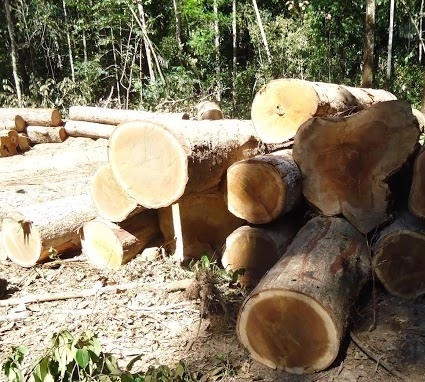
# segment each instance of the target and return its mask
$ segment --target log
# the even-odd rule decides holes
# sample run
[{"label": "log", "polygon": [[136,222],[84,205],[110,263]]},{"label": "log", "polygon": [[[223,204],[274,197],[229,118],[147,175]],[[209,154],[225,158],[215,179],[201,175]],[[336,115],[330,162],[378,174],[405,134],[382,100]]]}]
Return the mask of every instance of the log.
[{"label": "log", "polygon": [[425,293],[425,255],[424,251],[425,245],[425,222],[409,213],[408,211],[403,211],[392,223],[375,234],[372,249],[373,255],[372,262],[373,268],[377,277],[388,292],[395,296],[407,299],[416,299]]},{"label": "log", "polygon": [[284,218],[275,221],[261,226],[253,226],[245,225],[240,227],[235,230],[226,238],[225,247],[221,260],[222,266],[227,270],[236,271],[243,268],[243,273],[238,276],[238,281],[242,286],[251,287],[257,285],[266,272],[275,265],[292,241],[300,227],[300,219],[288,219],[286,215]]},{"label": "log", "polygon": [[258,156],[237,162],[230,166],[227,171],[227,204],[230,212],[252,224],[263,224],[274,220],[295,208],[302,199],[301,185],[302,181],[302,175],[292,156],[292,150],[281,150],[270,154]]},{"label": "log", "polygon": [[421,133],[424,133],[425,129],[425,116],[420,110],[413,108],[412,107],[412,112],[415,117],[417,118],[419,126]]},{"label": "log", "polygon": [[284,142],[294,137],[299,127],[310,118],[316,116],[333,116],[355,112],[378,102],[397,99],[394,95],[382,89],[355,88],[342,85],[293,79],[282,78],[273,80],[261,87],[254,97],[251,110],[251,117],[258,135],[264,143],[277,143]]},{"label": "log", "polygon": [[83,253],[87,256],[89,262],[97,268],[102,269],[118,270],[123,265],[138,255],[141,251],[147,247],[152,240],[160,236],[160,232],[158,222],[157,211],[153,210],[146,210],[118,224],[99,218],[84,223],[81,232],[81,240]]},{"label": "log", "polygon": [[420,218],[425,219],[425,146],[422,146],[417,156],[416,156],[413,169],[412,182],[408,199],[408,208],[411,213],[416,216]]},{"label": "log", "polygon": [[12,156],[17,154],[17,151],[16,146],[13,145],[10,137],[6,134],[7,135],[1,135],[0,133],[0,157],[7,157]]},{"label": "log", "polygon": [[223,113],[220,107],[217,103],[210,101],[202,101],[195,106],[196,114],[196,119],[199,120],[219,120],[224,118]]},{"label": "log", "polygon": [[59,110],[52,108],[0,108],[0,120],[9,119],[14,119],[18,116],[22,117],[28,126],[29,125],[54,126],[60,126],[62,122],[62,116]]},{"label": "log", "polygon": [[389,220],[389,201],[391,193],[387,183],[389,176],[397,172],[415,151],[420,133],[416,118],[412,115],[410,103],[403,101],[388,101],[376,104],[351,116],[328,118],[315,117],[304,123],[298,131],[294,141],[293,156],[303,175],[303,194],[309,202],[327,216],[342,214],[362,233],[366,233]]},{"label": "log", "polygon": [[6,129],[12,129],[17,131],[18,132],[23,132],[25,129],[26,125],[26,121],[19,115],[17,115],[14,117],[11,116],[10,118],[2,119],[2,117],[0,114],[0,130]]},{"label": "log", "polygon": [[125,122],[137,120],[145,120],[158,121],[167,120],[172,121],[189,119],[189,115],[186,113],[158,113],[145,111],[116,109],[82,106],[71,106],[69,109],[69,119],[71,120],[92,122],[113,125],[117,125]]},{"label": "log", "polygon": [[337,356],[348,320],[350,309],[370,275],[370,259],[365,237],[343,218],[331,217],[315,217],[306,223],[296,236],[284,255],[267,273],[243,303],[240,309],[237,322],[237,333],[241,342],[249,351],[253,359],[272,368],[283,369],[288,372],[299,374],[320,371],[330,366]]},{"label": "log", "polygon": [[115,129],[116,125],[83,121],[67,120],[64,124],[65,131],[69,136],[78,137],[87,137],[96,139],[101,138],[109,139],[112,132]]},{"label": "log", "polygon": [[67,139],[68,135],[63,126],[56,126],[52,127],[48,126],[43,126],[29,125],[26,129],[26,133],[29,139],[31,140],[32,144],[49,143],[61,143]]},{"label": "log", "polygon": [[23,152],[30,150],[31,146],[31,141],[26,134],[22,133],[19,133],[18,140],[18,146],[20,151]]},{"label": "log", "polygon": [[0,132],[0,137],[5,136],[9,137],[10,141],[9,145],[15,148],[18,147],[19,143],[19,136],[17,131],[13,130],[3,130],[1,131]]},{"label": "log", "polygon": [[[159,224],[165,243],[169,243],[169,249],[176,259],[182,261],[190,259],[200,259],[203,254],[207,255],[211,258],[218,259],[221,254],[227,236],[245,222],[231,214],[228,210],[222,194],[218,192],[213,193],[199,194],[193,194],[186,198],[179,201],[178,205],[169,206],[158,210]],[[178,215],[172,210],[178,208]]]},{"label": "log", "polygon": [[89,195],[81,195],[72,197],[63,198],[15,209],[14,211],[8,212],[2,223],[2,243],[9,259],[22,267],[30,267],[39,262],[47,260],[52,253],[60,254],[77,250],[82,247],[78,231],[84,223],[96,217],[97,213]]},{"label": "log", "polygon": [[112,222],[121,222],[130,217],[131,215],[139,213],[146,208],[138,206],[137,202],[122,189],[113,176],[109,163],[107,163],[100,166],[93,175],[90,191],[91,196],[98,212],[101,217]]},{"label": "log", "polygon": [[192,121],[188,120],[171,123],[167,125],[148,121],[137,121],[129,122],[119,125],[113,132],[109,140],[109,148],[108,153],[110,165],[115,178],[122,188],[140,204],[148,208],[157,208],[169,206],[190,193],[199,193],[217,186],[222,179],[230,165],[240,160],[264,153],[264,149],[256,137],[250,120]]}]

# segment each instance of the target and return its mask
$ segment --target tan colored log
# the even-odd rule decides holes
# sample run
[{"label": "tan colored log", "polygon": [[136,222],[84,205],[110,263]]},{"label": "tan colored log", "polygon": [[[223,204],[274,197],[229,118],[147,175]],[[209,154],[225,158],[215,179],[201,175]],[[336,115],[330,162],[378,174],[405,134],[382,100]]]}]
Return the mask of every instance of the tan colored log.
[{"label": "tan colored log", "polygon": [[420,110],[413,108],[412,107],[412,111],[413,115],[417,118],[420,130],[421,130],[421,133],[424,133],[425,129],[425,116]]},{"label": "tan colored log", "polygon": [[29,125],[26,129],[26,134],[33,144],[48,143],[61,143],[67,139],[68,135],[63,126],[57,126],[53,127],[47,126],[41,126]]},{"label": "tan colored log", "polygon": [[0,131],[0,137],[3,136],[8,136],[10,139],[10,146],[15,147],[15,148],[18,147],[19,141],[19,136],[17,131],[13,130],[4,130]]},{"label": "tan colored log", "polygon": [[83,121],[67,120],[64,124],[65,130],[69,136],[78,137],[87,137],[96,139],[101,138],[109,139],[112,132],[115,129],[116,125]]},{"label": "tan colored log", "polygon": [[97,213],[89,195],[81,195],[73,197],[63,198],[15,209],[14,211],[8,212],[2,223],[2,243],[9,259],[22,267],[30,267],[41,261],[48,259],[49,255],[55,253],[59,254],[76,250],[82,247],[78,231],[84,223],[96,217]]},{"label": "tan colored log", "polygon": [[425,219],[425,146],[422,146],[414,162],[412,182],[408,199],[408,208],[411,213],[420,218]]},{"label": "tan colored log", "polygon": [[385,222],[389,219],[389,201],[391,194],[387,183],[389,176],[399,170],[415,150],[420,133],[416,119],[412,114],[410,104],[405,101],[389,101],[379,103],[348,117],[321,118],[316,117],[303,124],[295,137],[293,149],[293,156],[303,175],[303,193],[307,200],[328,216],[342,214],[361,232],[366,233]]},{"label": "tan colored log", "polygon": [[55,126],[60,126],[62,122],[62,116],[59,110],[52,108],[0,108],[0,119],[15,119],[16,115],[22,117],[25,121],[27,125]]},{"label": "tan colored log", "polygon": [[184,195],[205,191],[218,185],[222,179],[230,165],[240,160],[264,153],[264,151],[255,135],[251,121],[239,120],[221,120],[215,121],[177,121],[168,125],[145,121],[128,122],[120,125],[114,130],[109,140],[109,161],[115,178],[122,188],[140,204],[148,208],[158,208],[168,206],[180,199]]},{"label": "tan colored log", "polygon": [[0,120],[0,130],[6,130],[15,129],[15,121],[12,119],[7,119],[5,120]]},{"label": "tan colored log", "polygon": [[196,112],[196,119],[199,120],[219,120],[224,118],[223,113],[220,107],[217,103],[210,101],[201,101],[201,102],[197,104],[195,108]]},{"label": "tan colored log", "polygon": [[31,146],[31,141],[26,134],[22,133],[19,133],[18,140],[18,146],[20,151],[23,152],[30,150]]},{"label": "tan colored log", "polygon": [[425,294],[425,222],[404,210],[391,224],[378,232],[374,236],[374,242],[372,247],[373,255],[372,265],[377,277],[384,286],[387,291],[393,295],[407,299],[415,299]]},{"label": "tan colored log", "polygon": [[312,219],[300,230],[282,258],[273,266],[243,303],[239,313],[237,324],[237,333],[241,342],[249,351],[252,358],[272,368],[276,368],[299,374],[320,371],[330,366],[338,355],[351,307],[370,275],[370,258],[365,237],[343,218],[329,217],[317,217]]},{"label": "tan colored log", "polygon": [[[7,157],[12,156],[17,154],[17,151],[16,146],[13,145],[11,139],[7,133],[4,135],[0,135],[0,157]],[[1,134],[4,131],[0,131]]]},{"label": "tan colored log", "polygon": [[204,194],[193,194],[178,203],[178,222],[176,216],[173,217],[173,206],[175,210],[177,205],[171,206],[159,209],[158,212],[160,228],[163,234],[165,243],[170,243],[170,250],[177,259],[181,261],[189,259],[200,259],[203,254],[216,259],[220,256],[227,236],[238,227],[245,223],[244,221],[236,217],[229,212],[226,205],[222,194],[218,192]]},{"label": "tan colored log", "polygon": [[115,125],[125,122],[137,120],[145,120],[158,121],[167,120],[172,121],[185,119],[189,119],[189,115],[186,113],[159,113],[145,111],[133,110],[112,109],[106,108],[82,106],[71,106],[69,110],[69,120],[83,121]]},{"label": "tan colored log", "polygon": [[260,226],[249,226],[245,225],[240,227],[235,230],[226,238],[225,249],[222,256],[221,263],[225,269],[235,271],[243,268],[243,273],[238,276],[238,282],[245,286],[255,286],[269,269],[273,267],[285,251],[301,227],[298,219],[287,219],[286,215],[285,217],[271,223]]},{"label": "tan colored log", "polygon": [[113,223],[103,219],[97,218],[84,224],[81,232],[81,239],[83,252],[87,257],[89,262],[98,268],[103,269],[118,270],[123,265],[138,255],[141,251],[147,247],[152,240],[160,236],[160,232],[158,224],[157,210],[146,210],[118,224]]},{"label": "tan colored log", "polygon": [[136,201],[124,191],[116,181],[112,173],[109,163],[106,163],[98,168],[93,176],[90,191],[91,196],[98,212],[101,217],[112,222],[120,222],[128,218],[133,214],[138,214],[145,208],[138,205]]},{"label": "tan colored log", "polygon": [[252,224],[262,224],[267,223],[290,211],[300,203],[302,196],[301,187],[302,175],[292,156],[292,150],[281,150],[271,154],[263,155],[237,162],[230,166],[227,171],[227,203],[230,212]]},{"label": "tan colored log", "polygon": [[306,80],[280,78],[271,81],[263,86],[255,95],[251,110],[251,117],[258,135],[264,143],[279,143],[292,139],[301,125],[310,118],[316,116],[332,116],[351,113],[370,106],[375,103],[382,101],[395,100],[396,96],[384,90],[376,89],[353,88],[341,85],[327,83],[304,81]]},{"label": "tan colored log", "polygon": [[22,132],[25,130],[26,126],[27,125],[25,120],[19,115],[11,116],[8,118],[4,119],[3,120],[1,114],[0,117],[0,130],[5,129],[12,129],[17,131],[18,132]]}]

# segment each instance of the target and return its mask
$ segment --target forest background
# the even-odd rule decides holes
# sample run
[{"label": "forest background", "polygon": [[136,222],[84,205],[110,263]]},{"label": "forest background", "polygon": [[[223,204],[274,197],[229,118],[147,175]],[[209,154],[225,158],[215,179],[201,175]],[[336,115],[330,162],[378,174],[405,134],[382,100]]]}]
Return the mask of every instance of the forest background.
[{"label": "forest background", "polygon": [[287,77],[357,86],[386,89],[424,111],[423,93],[425,52],[423,33],[424,0],[320,0],[302,1],[264,0],[257,4],[257,0],[137,0],[4,0],[0,12],[0,106],[57,107],[66,115],[69,107],[75,105],[94,105],[155,111],[189,111],[197,102],[207,99],[218,101],[227,117],[249,118],[252,100],[259,87],[274,78]]}]

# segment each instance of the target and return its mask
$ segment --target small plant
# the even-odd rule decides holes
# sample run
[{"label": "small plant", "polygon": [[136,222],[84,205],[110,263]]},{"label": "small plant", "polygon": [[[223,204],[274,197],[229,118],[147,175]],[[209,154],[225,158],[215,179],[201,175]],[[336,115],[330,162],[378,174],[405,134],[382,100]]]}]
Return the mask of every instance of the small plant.
[{"label": "small plant", "polygon": [[23,375],[21,369],[21,365],[23,361],[25,355],[28,351],[26,347],[22,345],[11,348],[11,354],[3,365],[2,369],[4,373],[7,377],[9,382],[17,382],[24,381]]}]

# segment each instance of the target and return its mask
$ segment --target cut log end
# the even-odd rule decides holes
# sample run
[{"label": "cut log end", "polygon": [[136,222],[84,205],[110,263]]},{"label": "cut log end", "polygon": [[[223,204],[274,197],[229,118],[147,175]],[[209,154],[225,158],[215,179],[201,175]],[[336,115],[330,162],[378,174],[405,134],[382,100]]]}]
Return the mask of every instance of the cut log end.
[{"label": "cut log end", "polygon": [[302,294],[288,290],[268,290],[251,297],[242,308],[241,312],[238,318],[238,334],[241,341],[250,351],[254,359],[272,368],[283,369],[289,372],[298,374],[309,373],[325,369],[333,362],[339,352],[339,344],[338,331],[325,308],[312,298]]}]

